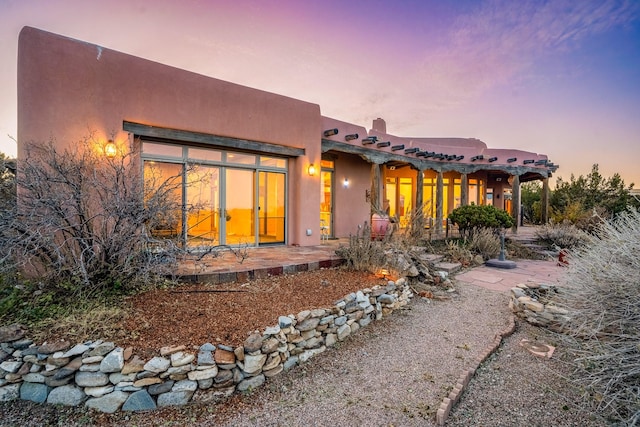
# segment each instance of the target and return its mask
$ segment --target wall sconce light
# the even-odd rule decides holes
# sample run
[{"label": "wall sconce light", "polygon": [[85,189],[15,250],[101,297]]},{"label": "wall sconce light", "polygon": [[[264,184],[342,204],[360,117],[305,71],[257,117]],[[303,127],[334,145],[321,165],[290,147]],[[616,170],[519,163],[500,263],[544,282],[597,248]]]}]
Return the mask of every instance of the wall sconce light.
[{"label": "wall sconce light", "polygon": [[316,172],[316,168],[312,162],[308,167],[307,171],[309,176],[315,176]]},{"label": "wall sconce light", "polygon": [[348,178],[344,178],[343,185],[344,188],[348,188],[349,186],[349,182]]},{"label": "wall sconce light", "polygon": [[345,139],[346,141],[350,141],[358,138],[360,136],[357,133],[355,134],[351,134],[345,135]]},{"label": "wall sconce light", "polygon": [[111,140],[108,140],[104,147],[104,152],[106,156],[106,157],[111,158],[115,157],[117,153],[117,148],[113,140],[109,139]]},{"label": "wall sconce light", "polygon": [[333,129],[325,130],[323,133],[324,136],[327,137],[338,134],[339,130],[336,128]]}]

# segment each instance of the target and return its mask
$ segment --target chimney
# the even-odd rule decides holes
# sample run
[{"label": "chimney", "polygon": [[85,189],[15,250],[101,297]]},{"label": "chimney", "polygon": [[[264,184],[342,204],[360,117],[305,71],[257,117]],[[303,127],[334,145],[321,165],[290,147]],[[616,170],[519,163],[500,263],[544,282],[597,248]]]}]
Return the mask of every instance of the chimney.
[{"label": "chimney", "polygon": [[373,120],[373,122],[372,129],[379,132],[387,134],[386,133],[386,124],[385,120],[381,118],[378,118]]}]

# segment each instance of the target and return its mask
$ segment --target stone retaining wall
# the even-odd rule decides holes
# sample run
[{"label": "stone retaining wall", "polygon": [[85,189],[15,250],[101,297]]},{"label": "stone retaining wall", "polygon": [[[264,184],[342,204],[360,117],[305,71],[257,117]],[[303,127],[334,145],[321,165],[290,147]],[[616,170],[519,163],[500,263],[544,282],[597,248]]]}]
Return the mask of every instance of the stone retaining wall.
[{"label": "stone retaining wall", "polygon": [[567,319],[568,311],[554,303],[554,298],[559,292],[557,287],[550,285],[531,283],[529,284],[520,284],[511,289],[509,307],[514,314],[532,324],[547,327],[551,329],[559,330]]},{"label": "stone retaining wall", "polygon": [[203,344],[195,354],[186,350],[185,346],[163,347],[158,355],[145,362],[134,354],[131,348],[124,349],[111,342],[95,341],[73,345],[67,342],[46,343],[38,346],[25,337],[25,331],[17,325],[0,328],[0,401],[19,399],[73,406],[85,405],[103,412],[152,410],[159,407],[185,404],[190,401],[217,401],[238,391],[242,392],[261,386],[269,378],[304,362],[346,338],[374,320],[378,320],[407,304],[413,295],[405,279],[349,294],[329,308],[302,311],[296,315],[280,316],[278,325],[266,328],[262,334],[256,333],[249,336],[242,346],[235,348],[223,345]]}]

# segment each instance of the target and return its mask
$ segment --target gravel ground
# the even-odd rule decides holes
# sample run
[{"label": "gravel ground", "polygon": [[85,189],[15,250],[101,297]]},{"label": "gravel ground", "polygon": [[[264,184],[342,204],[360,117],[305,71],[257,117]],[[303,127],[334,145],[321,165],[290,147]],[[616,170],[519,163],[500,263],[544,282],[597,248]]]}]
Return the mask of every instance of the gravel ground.
[{"label": "gravel ground", "polygon": [[[490,345],[496,332],[505,329],[510,317],[507,295],[460,283],[458,292],[445,301],[417,299],[404,310],[380,322],[374,322],[334,348],[285,374],[281,374],[253,393],[231,398],[223,405],[192,404],[186,407],[134,414],[121,413],[112,415],[100,414],[80,408],[60,408],[20,401],[0,404],[0,425],[15,426],[38,425],[134,425],[139,426],[176,425],[229,426],[319,426],[342,425],[393,426],[433,426],[436,410],[463,370]],[[498,351],[481,366],[446,424],[450,426],[593,426],[606,425],[579,404],[579,397],[564,377],[568,369],[562,362],[562,348],[558,349],[551,360],[536,358],[517,344],[525,337],[556,345],[552,334],[519,322],[517,332],[507,339]]]}]

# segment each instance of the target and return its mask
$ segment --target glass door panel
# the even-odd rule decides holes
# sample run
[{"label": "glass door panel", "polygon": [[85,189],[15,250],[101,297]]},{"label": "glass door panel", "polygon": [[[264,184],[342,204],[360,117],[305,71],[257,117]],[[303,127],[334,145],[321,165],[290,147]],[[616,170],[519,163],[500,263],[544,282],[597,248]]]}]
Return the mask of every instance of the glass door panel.
[{"label": "glass door panel", "polygon": [[[328,236],[333,236],[333,226],[332,222],[333,218],[333,171],[329,170],[321,170],[321,205],[320,209],[321,231]],[[321,228],[326,227],[328,228]]]},{"label": "glass door panel", "polygon": [[255,230],[255,210],[254,203],[255,199],[254,180],[254,170],[232,169],[228,168],[225,174],[225,203],[221,220],[225,222],[225,243],[231,245],[239,245],[244,244],[255,245],[256,241]]},{"label": "glass door panel", "polygon": [[280,243],[284,243],[285,239],[285,174],[274,172],[258,172],[258,210],[259,244]]},{"label": "glass door panel", "polygon": [[212,246],[220,244],[220,171],[219,167],[203,166],[201,165],[187,173],[186,199],[187,207],[187,244],[190,246]]},{"label": "glass door panel", "polygon": [[408,221],[411,215],[412,208],[412,199],[413,193],[412,180],[411,178],[401,177],[399,180],[398,210],[401,228],[405,228],[408,224]]},{"label": "glass door panel", "polygon": [[[144,161],[144,187],[147,191],[145,193],[145,204],[152,209],[158,211],[156,217],[152,219],[149,232],[153,236],[158,238],[181,239],[182,235],[182,182],[183,164],[150,161]],[[167,208],[169,208],[161,211],[157,210],[158,203]]]}]

